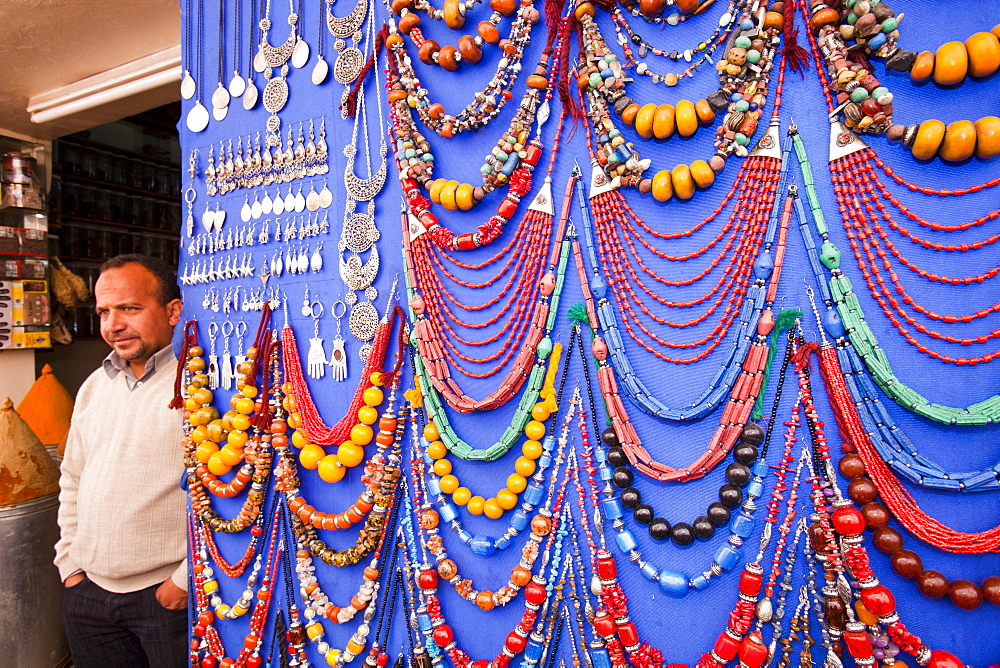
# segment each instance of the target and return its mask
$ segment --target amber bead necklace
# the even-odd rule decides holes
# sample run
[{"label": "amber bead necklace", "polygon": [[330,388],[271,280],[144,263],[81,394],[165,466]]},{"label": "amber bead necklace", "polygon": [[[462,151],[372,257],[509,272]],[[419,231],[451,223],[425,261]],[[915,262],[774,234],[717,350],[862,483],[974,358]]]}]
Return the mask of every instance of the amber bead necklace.
[{"label": "amber bead necklace", "polygon": [[[813,53],[819,67],[821,51],[832,75],[828,81],[823,69],[818,70],[831,111],[855,132],[886,135],[891,141],[900,141],[919,160],[929,160],[937,156],[947,163],[961,163],[975,154],[979,159],[988,159],[1000,154],[1000,119],[994,116],[986,116],[975,121],[961,120],[947,124],[935,119],[909,125],[893,124],[894,96],[875,76],[865,55],[872,55],[885,59],[887,70],[909,72],[913,82],[921,82],[933,76],[935,83],[945,86],[961,83],[967,76],[987,77],[1000,67],[1000,25],[991,32],[977,32],[964,42],[946,42],[934,53],[927,51],[918,55],[897,47],[897,16],[887,3],[860,0],[843,9],[843,19],[830,7],[813,13],[809,36]],[[831,103],[831,92],[835,94],[836,108]]]},{"label": "amber bead necklace", "polygon": [[418,57],[425,65],[439,65],[446,71],[456,71],[462,63],[474,66],[481,61],[484,47],[488,44],[499,48],[507,55],[512,48],[509,38],[501,40],[497,27],[503,19],[512,17],[518,9],[517,0],[491,0],[490,5],[492,13],[488,19],[480,22],[477,27],[476,35],[463,35],[458,41],[457,46],[447,45],[440,47],[436,41],[424,38],[420,26],[420,16],[415,12],[423,10],[430,19],[442,21],[453,30],[461,30],[465,25],[467,12],[481,0],[445,0],[442,9],[436,9],[425,0],[397,0],[391,4],[391,11],[399,17],[398,32],[408,36],[418,51]]},{"label": "amber bead necklace", "polygon": [[[827,607],[839,608],[837,616],[842,621],[830,625],[832,639],[836,645],[842,637],[841,653],[844,647],[856,662],[872,660],[875,648],[866,627],[883,627],[891,642],[901,650],[913,655],[919,664],[939,668],[959,668],[964,664],[953,655],[943,650],[932,650],[901,621],[894,596],[873,572],[863,537],[865,517],[840,491],[833,468],[824,426],[817,414],[813,400],[809,367],[809,353],[815,349],[814,345],[801,347],[796,359],[800,390],[812,444],[815,471],[812,496],[816,519],[810,527],[810,538],[818,557],[823,557],[824,573],[827,583],[823,590]],[[860,586],[855,606],[848,605],[854,598],[851,587],[842,579],[845,572]],[[831,602],[841,598],[838,607]]]}]

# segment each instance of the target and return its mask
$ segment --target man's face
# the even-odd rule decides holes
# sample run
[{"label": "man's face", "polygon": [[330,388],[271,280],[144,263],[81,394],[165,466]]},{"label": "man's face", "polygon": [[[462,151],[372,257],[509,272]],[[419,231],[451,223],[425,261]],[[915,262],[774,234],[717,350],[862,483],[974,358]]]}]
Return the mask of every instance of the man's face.
[{"label": "man's face", "polygon": [[160,303],[160,286],[156,276],[140,264],[131,263],[120,267],[107,270],[101,274],[95,286],[96,310],[100,318],[102,337],[123,359],[131,363],[145,363],[151,356],[171,342],[175,325],[179,322],[181,310],[181,300],[174,300],[165,305]]}]

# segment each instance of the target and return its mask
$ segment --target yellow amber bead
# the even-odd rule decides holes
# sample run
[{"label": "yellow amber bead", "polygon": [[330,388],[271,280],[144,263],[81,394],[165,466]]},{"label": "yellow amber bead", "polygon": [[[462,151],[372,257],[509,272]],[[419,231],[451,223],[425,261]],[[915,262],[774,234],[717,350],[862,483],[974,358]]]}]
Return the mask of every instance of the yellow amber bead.
[{"label": "yellow amber bead", "polygon": [[460,183],[456,180],[449,180],[442,188],[440,192],[440,203],[444,206],[446,210],[453,211],[457,210],[458,206],[456,200],[456,191]]},{"label": "yellow amber bead", "polygon": [[524,434],[530,439],[539,440],[545,436],[545,428],[544,424],[536,420],[533,420],[528,422],[524,429]]},{"label": "yellow amber bead", "polygon": [[439,476],[444,476],[450,474],[452,471],[452,464],[450,460],[446,459],[439,459],[434,462],[433,467],[434,472]]},{"label": "yellow amber bead", "polygon": [[219,587],[218,583],[214,580],[209,580],[203,583],[203,591],[207,594],[217,591]]},{"label": "yellow amber bead", "polygon": [[310,443],[302,430],[296,430],[292,432],[291,442],[295,448],[300,449],[304,447]]},{"label": "yellow amber bead", "polygon": [[650,103],[641,107],[635,117],[635,125],[636,131],[642,138],[649,139],[653,137],[654,125],[654,117],[657,111],[657,105]]},{"label": "yellow amber bead", "polygon": [[224,475],[230,472],[231,467],[224,463],[219,452],[214,452],[209,458],[207,465],[210,472],[214,475],[219,476]]},{"label": "yellow amber bead", "polygon": [[543,403],[536,403],[533,407],[531,413],[533,419],[538,421],[543,422],[549,418],[551,414],[550,412]]},{"label": "yellow amber bead", "polygon": [[652,180],[652,185],[651,192],[654,198],[658,201],[664,202],[670,199],[673,195],[673,189],[671,181],[671,174],[669,170],[661,170],[655,174]]},{"label": "yellow amber bead", "polygon": [[911,150],[914,157],[923,160],[929,160],[935,156],[944,138],[946,127],[942,121],[931,119],[920,124]]},{"label": "yellow amber bead", "polygon": [[429,443],[427,453],[431,458],[436,460],[441,459],[446,456],[448,452],[447,448],[443,442],[439,440],[436,440]]},{"label": "yellow amber bead", "polygon": [[358,419],[362,424],[371,425],[375,423],[378,419],[378,410],[371,406],[366,406],[361,407],[358,411]]},{"label": "yellow amber bead", "polygon": [[878,616],[867,609],[863,604],[861,600],[855,601],[855,609],[857,614],[858,620],[868,626],[873,626],[879,624]]},{"label": "yellow amber bead", "polygon": [[682,100],[677,103],[675,112],[676,126],[678,134],[684,137],[692,136],[698,130],[698,117],[696,112],[694,103],[688,100]]},{"label": "yellow amber bead", "polygon": [[423,433],[424,438],[429,441],[434,441],[440,439],[440,434],[436,426],[433,422],[429,422],[424,428]]},{"label": "yellow amber bead", "polygon": [[989,116],[978,119],[975,124],[977,132],[977,137],[976,156],[981,159],[988,159],[1000,154],[1000,118],[993,116]]},{"label": "yellow amber bead", "polygon": [[707,188],[711,186],[714,181],[715,173],[705,160],[697,160],[691,163],[690,168],[691,176],[695,183],[700,188]]},{"label": "yellow amber bead", "polygon": [[507,488],[514,494],[519,494],[524,491],[527,485],[527,481],[525,477],[516,473],[507,477],[506,484]]},{"label": "yellow amber bead", "polygon": [[710,124],[715,120],[716,116],[715,112],[710,103],[706,99],[701,99],[695,103],[695,110],[699,121],[704,124]]},{"label": "yellow amber bead", "polygon": [[467,504],[467,510],[474,515],[482,515],[484,511],[485,498],[477,495],[470,498]]},{"label": "yellow amber bead", "polygon": [[653,119],[653,134],[657,139],[662,140],[669,138],[674,133],[676,126],[676,111],[674,106],[669,104],[662,104],[657,107]]},{"label": "yellow amber bead", "polygon": [[465,211],[469,211],[475,206],[474,193],[474,188],[471,184],[463,183],[458,186],[455,192],[455,199],[458,209]]},{"label": "yellow amber bead", "polygon": [[306,626],[306,632],[308,636],[311,640],[316,640],[324,635],[324,631],[322,625],[318,621],[314,621]]},{"label": "yellow amber bead", "polygon": [[472,496],[471,491],[466,487],[460,487],[454,491],[452,495],[452,499],[455,504],[460,506],[468,504]]},{"label": "yellow amber bead", "polygon": [[203,464],[207,464],[211,456],[215,454],[219,450],[219,446],[215,443],[210,441],[204,441],[195,449],[195,458]]},{"label": "yellow amber bead", "polygon": [[695,192],[695,188],[690,169],[686,164],[680,164],[675,166],[671,173],[671,180],[674,192],[678,198],[686,200],[691,198]]},{"label": "yellow amber bead", "polygon": [[936,50],[933,76],[936,83],[940,85],[952,85],[961,82],[965,77],[968,71],[969,63],[968,53],[963,42],[952,41],[943,44]]},{"label": "yellow amber bead", "polygon": [[447,179],[439,178],[430,182],[428,190],[428,196],[431,201],[435,203],[440,203],[440,192],[447,182]]},{"label": "yellow amber bead", "polygon": [[975,150],[977,137],[976,126],[969,120],[960,120],[950,123],[947,127],[944,139],[939,152],[940,157],[944,160],[955,162],[959,162],[971,157]]},{"label": "yellow amber bead", "polygon": [[505,511],[500,506],[495,498],[485,500],[483,507],[484,514],[491,519],[498,519],[502,517]]},{"label": "yellow amber bead", "polygon": [[338,658],[342,651],[338,649],[331,649],[324,657],[326,662],[330,666],[338,666]]},{"label": "yellow amber bead", "polygon": [[318,468],[318,475],[324,482],[331,483],[339,482],[343,478],[346,473],[347,469],[341,462],[336,454],[332,454],[324,457],[320,462]]},{"label": "yellow amber bead", "polygon": [[518,503],[518,496],[506,488],[499,491],[496,496],[496,503],[504,510],[509,510],[515,508]]},{"label": "yellow amber bead", "polygon": [[313,470],[317,468],[322,460],[328,455],[323,448],[316,444],[308,444],[302,448],[299,454],[300,465],[307,469]]},{"label": "yellow amber bead", "polygon": [[370,426],[362,424],[357,424],[352,427],[350,434],[350,440],[357,445],[366,445],[371,442],[374,435],[373,429]]},{"label": "yellow amber bead", "polygon": [[935,58],[935,54],[929,51],[925,51],[918,54],[910,71],[911,80],[915,82],[920,82],[925,80],[930,77],[934,70]]},{"label": "yellow amber bead", "polygon": [[440,477],[439,485],[443,493],[448,494],[452,494],[461,486],[458,479],[454,474],[450,474]]},{"label": "yellow amber bead", "polygon": [[243,449],[233,447],[226,445],[219,450],[219,458],[223,464],[232,467],[239,465],[243,459]]},{"label": "yellow amber bead", "polygon": [[350,468],[359,465],[364,459],[364,448],[359,444],[354,441],[347,441],[340,445],[337,452],[337,458],[344,466]]},{"label": "yellow amber bead", "polygon": [[970,36],[965,42],[969,60],[969,75],[975,77],[988,77],[1000,67],[1000,41],[997,36],[989,32],[977,32]]},{"label": "yellow amber bead", "polygon": [[522,456],[517,459],[515,463],[515,471],[520,475],[526,478],[531,476],[537,468],[534,460]]},{"label": "yellow amber bead", "polygon": [[529,459],[536,460],[541,456],[543,449],[541,443],[536,440],[526,440],[522,446],[522,454]]}]

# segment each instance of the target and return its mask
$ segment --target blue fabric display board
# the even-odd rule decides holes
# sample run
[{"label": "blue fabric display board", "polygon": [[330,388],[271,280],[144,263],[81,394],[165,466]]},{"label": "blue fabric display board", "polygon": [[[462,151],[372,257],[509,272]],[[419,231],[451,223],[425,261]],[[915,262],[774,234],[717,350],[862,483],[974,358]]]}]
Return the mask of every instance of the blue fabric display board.
[{"label": "blue fabric display board", "polygon": [[[184,181],[194,225],[190,235],[184,234],[179,273],[184,279],[184,320],[195,320],[206,354],[242,353],[253,341],[261,312],[249,309],[257,298],[277,300],[270,327],[280,335],[286,316],[296,335],[303,371],[309,371],[310,339],[323,338],[323,352],[329,360],[334,337],[342,336],[346,358],[346,379],[336,380],[333,366],[326,365],[323,378],[305,378],[322,419],[330,426],[342,418],[362,378],[361,341],[354,332],[364,328],[364,309],[349,305],[350,298],[373,305],[380,319],[397,301],[411,317],[402,252],[404,233],[400,212],[405,203],[400,190],[385,86],[387,62],[384,48],[365,80],[357,120],[342,117],[340,106],[348,86],[336,81],[338,54],[356,44],[352,36],[340,41],[326,29],[326,12],[342,18],[348,15],[350,0],[329,5],[321,0],[293,0],[299,33],[311,49],[304,64],[295,53],[286,66],[287,102],[273,118],[262,106],[263,98],[247,111],[241,97],[233,97],[223,120],[212,119],[202,131],[192,132],[183,120],[200,103],[211,116],[213,94],[220,85],[227,85],[236,69],[245,80],[249,72],[264,99],[274,95],[280,84],[265,90],[265,75],[251,69],[251,54],[256,54],[262,31],[254,25],[264,13],[270,17],[269,44],[278,45],[288,34],[289,2],[224,2],[221,14],[218,1],[182,0],[185,66],[195,81],[197,93],[182,103],[181,142],[185,156],[196,152],[194,173]],[[734,322],[719,345],[693,363],[678,364],[664,361],[637,343],[627,328],[661,355],[690,358],[707,347],[669,349],[654,343],[653,334],[673,341],[696,341],[714,336],[720,323],[725,321],[727,301],[713,307],[714,295],[687,308],[670,307],[666,304],[704,297],[710,283],[725,286],[723,273],[740,251],[738,246],[728,252],[717,266],[709,267],[730,237],[724,234],[736,199],[704,227],[695,227],[717,208],[730,188],[737,188],[742,158],[732,157],[711,186],[685,201],[675,197],[663,203],[632,188],[623,191],[628,206],[651,232],[619,230],[619,237],[630,241],[617,256],[598,253],[601,274],[609,285],[610,322],[617,321],[621,347],[638,380],[666,407],[688,406],[705,393],[741,335],[750,338],[753,330],[739,328],[751,315],[745,310],[731,318]],[[736,567],[711,580],[702,591],[682,583],[672,595],[657,571],[672,570],[691,578],[708,569],[731,533],[728,526],[719,526],[713,537],[680,547],[674,540],[655,541],[627,508],[621,520],[631,532],[643,562],[656,565],[650,573],[631,563],[609,518],[603,523],[607,546],[617,560],[620,581],[639,636],[660,650],[666,663],[693,665],[714,646],[738,598],[737,589],[743,563],[756,553],[775,479],[773,468],[764,477],[764,489]],[[843,274],[849,278],[872,333],[890,361],[895,377],[935,404],[965,407],[1000,393],[996,361],[974,365],[945,363],[924,353],[905,339],[871,294],[854,256],[827,169],[831,133],[822,90],[811,53],[804,73],[786,71],[778,137],[783,145],[790,125],[795,123],[815,178],[818,200],[830,228],[829,240],[840,249]],[[549,254],[548,245],[534,255],[525,252],[493,285],[476,286],[494,275],[503,260],[481,273],[474,268],[510,245],[505,258],[526,249],[517,229],[530,203],[544,185],[556,139],[561,107],[558,92],[550,100],[550,116],[541,131],[542,152],[534,172],[533,187],[494,244],[478,250],[448,253],[466,267],[444,260],[428,269],[440,276],[449,293],[433,296],[437,309],[445,302],[459,321],[491,324],[475,329],[454,324],[454,332],[442,334],[456,343],[461,336],[488,343],[473,346],[455,343],[458,355],[492,359],[484,364],[458,363],[471,373],[480,375],[505,362],[499,373],[482,378],[467,377],[452,367],[452,375],[463,393],[478,399],[495,391],[520,351],[519,323],[511,317],[523,301],[530,319],[535,302],[532,285],[502,311],[512,298],[505,290]],[[941,315],[958,315],[988,311],[968,322],[947,323],[930,319],[902,304],[921,326],[955,337],[981,337],[997,330],[1000,316],[990,308],[1000,300],[995,274],[999,256],[994,245],[940,251],[911,240],[885,222],[886,235],[900,255],[922,271],[946,277],[988,276],[968,284],[929,280],[908,269],[887,250],[900,282],[914,300]],[[914,581],[895,574],[888,556],[874,547],[868,530],[864,535],[874,572],[895,596],[896,608],[908,629],[930,647],[953,653],[969,666],[987,666],[1000,661],[1000,607],[985,600],[976,610],[962,610],[945,596],[934,599],[920,593]],[[921,454],[950,472],[998,471],[1000,429],[995,425],[947,425],[904,409],[872,384],[865,391],[880,401],[885,413]],[[270,124],[277,120],[281,144],[295,147],[301,136],[318,142],[323,131],[328,149],[328,172],[280,183],[209,194],[205,171],[210,154],[218,171],[226,153],[249,160],[252,146],[264,148]],[[894,122],[910,125],[935,117],[946,123],[996,114],[997,76],[966,80],[952,86],[912,82],[907,73],[887,71],[882,61],[873,60],[873,72],[893,94]],[[512,87],[513,99],[481,130],[444,138],[413,117],[434,155],[434,176],[479,186],[484,157],[495,150],[498,138],[514,114],[545,45],[545,7],[535,5],[544,18],[534,27],[523,60],[523,69]],[[879,171],[882,184],[916,217],[944,225],[960,225],[984,216],[983,223],[954,231],[933,230],[893,210],[894,220],[915,237],[957,246],[993,239],[998,231],[995,210],[999,203],[996,186],[962,196],[929,195],[912,191]],[[1000,2],[942,4],[925,0],[894,0],[891,7],[906,18],[899,24],[900,46],[913,52],[932,51],[948,40],[963,41],[975,31],[989,31],[1000,19]],[[475,660],[496,657],[525,610],[523,592],[502,608],[485,611],[463,600],[443,578],[438,587],[442,611],[461,648]],[[648,454],[667,465],[684,467],[704,452],[719,424],[719,408],[706,414],[671,420],[652,417],[623,395],[622,399]],[[864,139],[900,180],[935,189],[963,189],[998,178],[997,159],[983,160],[974,157],[954,166],[938,159],[918,162],[905,147],[880,135]],[[1000,496],[995,479],[981,491],[928,488],[901,477],[905,489],[927,515],[960,532],[988,531],[1000,522]],[[686,482],[659,482],[636,471],[633,484],[659,515],[671,522],[691,522],[717,499],[732,457],[728,456],[708,474]],[[470,103],[496,71],[498,48],[486,45],[479,65],[461,64],[455,73],[421,63],[409,37],[405,45],[431,102],[439,102],[453,115]],[[822,298],[793,209],[787,237],[787,250],[773,308],[801,310],[800,328],[807,341],[819,341],[820,334],[806,290]],[[495,591],[506,585],[510,572],[519,562],[526,532],[511,540],[511,546],[487,557],[477,553],[443,520],[439,528],[450,558],[457,564],[461,577],[471,579],[475,589]],[[924,568],[941,572],[950,580],[965,579],[977,584],[1000,571],[1000,542],[977,554],[952,553],[920,542],[893,517],[888,524],[902,532],[906,547],[920,554]],[[643,39],[664,52],[694,49],[711,34],[728,8],[721,1],[675,25],[649,24],[625,11],[626,21]],[[620,123],[621,132],[652,165],[646,175],[713,156],[714,125],[685,138],[676,135],[664,141],[640,139],[633,128]],[[391,625],[388,653],[392,662],[400,652],[410,657],[410,641],[423,642],[424,636],[412,630],[402,595],[394,593],[388,564],[392,547],[405,533],[386,540],[377,615],[370,623],[369,648],[378,626]],[[591,164],[584,118],[577,125],[567,118],[560,136],[551,181],[554,214],[551,225],[557,227],[568,178],[576,165],[580,167],[585,192],[591,189]],[[794,368],[788,371],[773,425],[769,419],[777,387],[786,336],[780,335],[762,405],[764,418],[756,422],[773,433],[766,464],[778,465],[785,442],[784,435],[798,396]],[[713,66],[725,49],[674,88],[633,72],[628,92],[637,102],[675,103],[680,99],[701,100],[718,88],[718,75]],[[563,387],[557,417],[544,424],[557,438],[575,388],[580,388],[588,426],[594,409],[602,428],[606,423],[588,329],[584,331],[593,396],[588,398],[580,351],[575,349],[565,381],[561,364],[555,377],[557,390]],[[464,413],[444,408],[454,433],[475,449],[494,445],[511,423],[522,397],[520,393],[496,410]],[[299,467],[301,492],[317,510],[337,514],[349,507],[364,489],[361,465],[349,469],[340,482],[324,482],[315,470]],[[452,456],[453,474],[474,493],[491,499],[514,471],[523,438],[517,440],[512,452],[495,461],[465,461]],[[784,564],[795,564],[782,622],[782,637],[788,637],[788,624],[799,602],[800,587],[807,581],[806,535],[793,547],[796,524],[812,514],[809,498],[810,482],[803,479],[799,487],[797,513],[785,551]],[[369,556],[356,565],[338,568],[313,559],[319,584],[336,606],[349,606],[363,579]],[[562,345],[564,357],[572,342],[573,314],[584,299],[574,260],[570,254],[551,340]],[[443,225],[457,235],[472,232],[498,210],[507,190],[500,186],[470,211],[450,211],[438,203],[431,209]],[[559,630],[544,641],[553,650],[544,665],[568,665],[580,651],[576,613],[566,587],[566,613]],[[372,201],[352,201],[350,211],[344,177],[350,148],[354,147],[353,174],[363,179],[379,171],[382,140],[386,145],[386,184]],[[995,337],[964,345],[929,337],[912,324],[900,324],[921,345],[954,357],[989,356],[997,347]],[[283,574],[273,589],[272,600],[258,655],[277,666],[284,639],[273,640],[275,621],[288,608]],[[470,3],[464,30],[453,31],[421,12],[423,37],[450,45],[492,14],[486,3]],[[818,417],[824,422],[835,466],[842,440],[814,357],[812,371]],[[564,487],[585,571],[576,576],[585,589],[590,587],[592,574],[575,483]],[[228,657],[237,657],[248,633],[251,614],[214,622]],[[501,536],[515,512],[511,509],[496,521],[458,507],[462,528],[475,536]],[[377,255],[377,271],[368,293],[345,286],[339,268],[353,256],[368,269]],[[357,32],[362,58],[368,58],[376,34],[388,15],[387,6],[375,2]],[[635,316],[623,312],[614,298],[614,276],[621,276],[628,265],[637,273],[628,280],[640,281],[652,290],[629,296]],[[251,568],[233,579],[214,567],[220,597],[230,606],[244,593]],[[351,214],[373,212],[375,235],[366,227],[362,235],[375,240],[356,252],[345,245],[344,227],[367,225]],[[238,561],[250,540],[249,530],[230,534],[216,533],[217,548],[227,560]],[[362,613],[346,624],[325,623],[325,641],[333,648],[345,648],[361,622]],[[788,161],[786,186],[797,188],[807,217],[813,203],[805,199],[806,185],[793,151]],[[588,265],[585,215],[574,193],[568,222],[584,248],[584,263]],[[613,53],[625,60],[611,16],[599,8],[595,18]],[[352,546],[364,521],[345,531],[318,531],[332,548],[343,549]],[[212,496],[211,504],[222,518],[233,518],[246,499],[246,491],[228,500]],[[809,635],[813,638],[812,661],[820,665],[826,655],[819,620],[813,610]],[[549,554],[550,563],[570,562],[576,570],[575,549],[570,547],[572,531]],[[680,72],[689,65],[682,56],[678,61],[650,56],[641,60],[664,72]],[[414,382],[408,353],[396,398],[397,412]],[[233,275],[246,266],[246,275],[200,283],[190,277],[204,278],[209,269],[230,269]],[[763,136],[775,102],[772,82],[762,120],[749,148]],[[319,86],[311,80],[319,52],[332,70]],[[575,416],[570,424],[567,448],[584,451]],[[569,72],[577,67],[579,36],[574,30],[567,54]],[[795,458],[810,441],[804,419],[796,431]],[[408,430],[403,439],[404,474],[412,497],[408,460],[412,443]],[[218,389],[214,404],[224,413],[233,390]],[[694,285],[670,285],[681,281],[710,268],[710,277]],[[208,238],[235,239],[229,246],[208,253]],[[723,240],[698,257],[677,259],[707,245],[717,234]],[[306,643],[311,664],[326,665],[314,642]],[[695,323],[674,331],[656,322],[655,318]],[[800,45],[810,48],[800,13],[795,13]],[[902,300],[884,271],[886,285],[882,297]],[[261,549],[269,549],[271,518],[264,521]],[[204,222],[219,224],[220,212],[226,214],[217,235],[205,232]],[[282,529],[284,548],[292,552],[291,567],[295,568],[295,547],[288,545],[291,532]],[[777,533],[762,564],[767,581]],[[292,203],[292,210],[277,214],[272,204],[278,199]],[[268,509],[275,495],[273,474],[266,484]],[[290,591],[303,609],[299,582],[291,582]],[[299,192],[310,204],[296,213],[294,200]],[[622,392],[635,388],[619,372],[617,383]],[[391,366],[397,348],[395,332],[386,361]],[[788,188],[777,193],[774,206],[780,211]],[[550,244],[547,227],[532,238]],[[901,665],[916,665],[912,656],[900,652]],[[589,498],[585,505],[593,532],[593,506]],[[634,255],[642,259],[648,272],[636,262],[621,264]],[[588,490],[586,470],[578,470],[583,489]],[[497,28],[505,36],[511,19],[504,19]],[[605,330],[600,333],[613,350],[615,341]],[[718,405],[725,405],[729,391],[720,391]],[[800,648],[803,633],[798,633],[792,647]],[[338,444],[325,447],[325,454],[335,454]],[[746,208],[756,203],[752,192],[746,198]],[[477,310],[462,310],[457,303],[477,306]],[[272,77],[282,76],[281,65],[273,68]],[[295,225],[295,238],[288,238],[289,225]],[[767,624],[764,639],[769,643],[772,632]],[[401,547],[395,565],[404,565]],[[434,249],[429,255],[443,258],[445,254]],[[683,230],[696,230],[688,236],[675,235]],[[652,333],[643,333],[633,317]],[[363,663],[367,648],[353,665]],[[352,329],[351,312],[359,311]],[[219,477],[228,482],[235,471]],[[841,476],[840,487],[846,490],[847,480]],[[598,479],[598,491],[609,483]],[[511,665],[522,665],[520,654]],[[783,505],[777,521],[786,517]],[[597,439],[590,428],[591,445]],[[546,475],[543,488],[551,488]],[[790,657],[798,661],[798,648]],[[578,89],[573,78],[570,91]],[[874,262],[882,269],[882,257]]]}]

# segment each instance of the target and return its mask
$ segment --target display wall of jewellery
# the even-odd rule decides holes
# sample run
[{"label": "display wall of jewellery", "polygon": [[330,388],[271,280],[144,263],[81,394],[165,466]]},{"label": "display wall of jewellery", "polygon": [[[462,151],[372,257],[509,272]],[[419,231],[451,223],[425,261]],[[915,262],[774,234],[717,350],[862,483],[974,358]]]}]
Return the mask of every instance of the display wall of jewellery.
[{"label": "display wall of jewellery", "polygon": [[996,497],[1000,413],[996,375],[996,200],[1000,126],[988,104],[1000,65],[1000,29],[970,5],[950,5],[946,21],[931,0],[821,2],[802,0],[656,1],[372,0],[184,0],[184,147],[189,158],[181,270],[189,329],[183,383],[192,565],[191,661],[199,665],[289,665],[544,666],[933,666],[990,665],[1000,654],[998,640],[976,631],[1000,622],[1000,500]]}]

